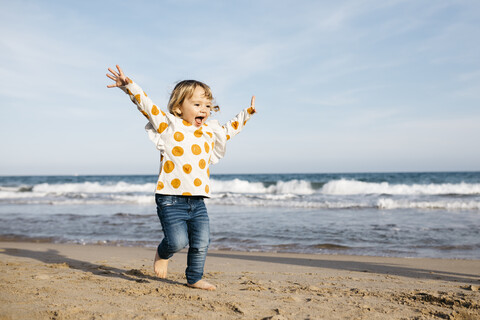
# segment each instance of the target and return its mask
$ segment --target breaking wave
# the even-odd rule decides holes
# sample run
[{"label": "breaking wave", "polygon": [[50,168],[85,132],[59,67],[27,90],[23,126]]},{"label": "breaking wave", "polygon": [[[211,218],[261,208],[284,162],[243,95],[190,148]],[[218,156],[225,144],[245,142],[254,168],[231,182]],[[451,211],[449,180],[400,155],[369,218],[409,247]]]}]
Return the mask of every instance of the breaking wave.
[{"label": "breaking wave", "polygon": [[[342,179],[331,180],[324,183],[298,179],[270,181],[250,181],[238,178],[230,179],[219,179],[213,178],[211,182],[212,188],[212,197],[206,202],[215,205],[228,205],[336,209],[353,209],[372,208],[384,210],[397,209],[413,209],[480,210],[480,184],[473,183],[405,184],[394,184],[386,182],[370,182]],[[154,199],[152,195],[155,189],[155,183],[136,183],[120,181],[116,182],[43,183],[31,185],[7,186],[0,186],[0,203],[23,204],[77,205],[86,204],[131,204],[154,205]]]},{"label": "breaking wave", "polygon": [[330,181],[323,186],[321,190],[322,194],[339,195],[377,194],[404,195],[459,195],[476,195],[480,194],[480,184],[471,184],[465,183],[451,184],[447,183],[439,184],[414,184],[410,185],[404,184],[390,184],[386,182],[375,183],[352,180],[339,179],[341,180]]}]

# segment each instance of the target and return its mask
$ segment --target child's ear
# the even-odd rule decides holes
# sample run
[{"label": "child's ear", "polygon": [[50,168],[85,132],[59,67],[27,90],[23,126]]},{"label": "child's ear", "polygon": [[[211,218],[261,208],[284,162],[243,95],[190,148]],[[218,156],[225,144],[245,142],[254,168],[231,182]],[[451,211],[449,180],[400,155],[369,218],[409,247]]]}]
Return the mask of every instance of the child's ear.
[{"label": "child's ear", "polygon": [[177,106],[174,110],[175,113],[179,116],[182,114],[181,109],[178,107]]}]

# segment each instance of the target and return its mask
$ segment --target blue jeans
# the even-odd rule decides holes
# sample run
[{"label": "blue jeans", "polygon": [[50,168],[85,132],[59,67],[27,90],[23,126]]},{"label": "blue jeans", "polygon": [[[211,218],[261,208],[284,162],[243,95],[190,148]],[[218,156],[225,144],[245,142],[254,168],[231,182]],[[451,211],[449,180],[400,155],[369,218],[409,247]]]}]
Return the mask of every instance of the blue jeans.
[{"label": "blue jeans", "polygon": [[209,219],[205,205],[202,197],[165,195],[156,194],[155,198],[157,206],[157,213],[163,229],[164,237],[157,249],[158,254],[161,259],[169,259],[175,253],[189,245],[187,260],[186,276],[188,284],[193,284],[202,279],[205,261],[210,240]]}]

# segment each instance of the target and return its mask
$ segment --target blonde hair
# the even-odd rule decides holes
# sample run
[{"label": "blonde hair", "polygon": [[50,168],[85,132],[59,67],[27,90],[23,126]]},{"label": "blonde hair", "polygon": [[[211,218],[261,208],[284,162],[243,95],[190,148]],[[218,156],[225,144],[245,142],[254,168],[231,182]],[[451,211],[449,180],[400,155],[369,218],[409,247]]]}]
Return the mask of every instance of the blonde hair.
[{"label": "blonde hair", "polygon": [[[168,105],[168,109],[170,113],[178,117],[182,117],[181,116],[180,108],[184,101],[192,97],[195,89],[198,87],[204,88],[205,97],[213,103],[214,101],[212,93],[210,87],[204,83],[194,80],[184,80],[179,82],[178,82],[171,93]],[[211,107],[211,111],[220,111],[220,106],[216,105]]]}]

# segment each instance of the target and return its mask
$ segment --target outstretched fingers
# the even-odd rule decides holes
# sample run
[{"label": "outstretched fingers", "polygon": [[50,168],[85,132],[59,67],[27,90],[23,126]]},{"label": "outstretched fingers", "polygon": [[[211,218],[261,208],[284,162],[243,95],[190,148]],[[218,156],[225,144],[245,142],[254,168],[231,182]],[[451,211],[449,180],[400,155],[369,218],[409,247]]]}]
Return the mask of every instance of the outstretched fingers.
[{"label": "outstretched fingers", "polygon": [[111,68],[108,68],[109,73],[106,74],[107,77],[116,82],[114,83],[116,84],[111,84],[106,86],[109,88],[119,87],[124,85],[128,82],[127,78],[124,74],[122,69],[121,69],[119,65],[116,65],[118,72]]}]

